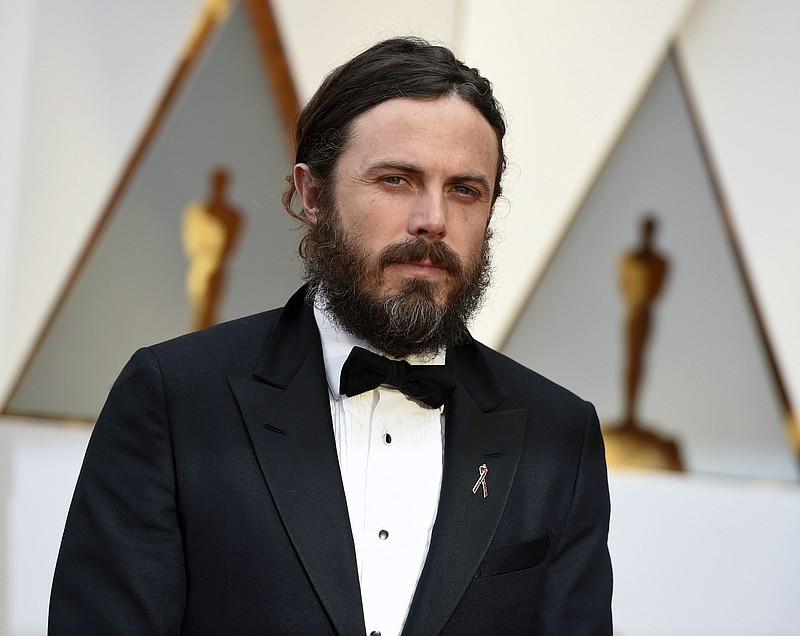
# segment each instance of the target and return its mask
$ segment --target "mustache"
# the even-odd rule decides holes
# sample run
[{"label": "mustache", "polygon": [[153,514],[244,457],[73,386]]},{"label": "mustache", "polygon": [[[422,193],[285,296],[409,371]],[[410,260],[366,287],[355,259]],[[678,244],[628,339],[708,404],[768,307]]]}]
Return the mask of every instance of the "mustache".
[{"label": "mustache", "polygon": [[389,245],[382,250],[379,256],[379,266],[384,268],[391,264],[401,262],[419,262],[428,261],[437,267],[444,269],[454,276],[462,275],[464,267],[461,258],[452,248],[440,241],[428,241],[423,238],[412,238],[405,241]]}]

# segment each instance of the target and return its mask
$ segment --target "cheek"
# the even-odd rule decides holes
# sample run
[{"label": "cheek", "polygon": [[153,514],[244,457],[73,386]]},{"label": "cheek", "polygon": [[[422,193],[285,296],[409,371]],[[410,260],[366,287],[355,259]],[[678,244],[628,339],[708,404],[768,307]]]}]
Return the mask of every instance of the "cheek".
[{"label": "cheek", "polygon": [[397,240],[397,236],[405,227],[405,219],[402,211],[395,201],[388,201],[379,193],[352,193],[343,192],[339,202],[340,215],[345,229],[357,235],[368,243],[374,243]]},{"label": "cheek", "polygon": [[391,244],[405,240],[409,237],[406,231],[406,224],[395,217],[385,213],[369,214],[363,216],[358,222],[356,228],[358,235],[364,243],[373,250],[379,250]]},{"label": "cheek", "polygon": [[460,238],[458,242],[458,250],[463,258],[472,256],[481,249],[486,235],[486,220],[472,220],[458,231],[458,235]]}]

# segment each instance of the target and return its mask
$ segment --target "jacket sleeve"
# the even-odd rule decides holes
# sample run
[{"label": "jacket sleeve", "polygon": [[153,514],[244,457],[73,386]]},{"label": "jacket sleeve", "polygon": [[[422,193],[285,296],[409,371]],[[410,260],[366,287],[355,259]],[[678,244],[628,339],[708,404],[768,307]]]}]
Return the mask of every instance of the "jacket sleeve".
[{"label": "jacket sleeve", "polygon": [[182,540],[177,512],[175,475],[165,393],[158,361],[152,352],[144,348],[135,354],[114,384],[92,434],[71,505],[56,567],[50,600],[49,635],[163,635],[179,633],[185,600],[185,582]]},{"label": "jacket sleeve", "polygon": [[580,458],[574,484],[572,499],[563,534],[547,576],[539,608],[535,616],[532,632],[538,636],[552,636],[568,634],[572,636],[611,636],[613,631],[611,609],[612,583],[612,568],[607,546],[610,512],[610,505],[604,447],[596,413],[593,407],[587,403],[588,409]]}]

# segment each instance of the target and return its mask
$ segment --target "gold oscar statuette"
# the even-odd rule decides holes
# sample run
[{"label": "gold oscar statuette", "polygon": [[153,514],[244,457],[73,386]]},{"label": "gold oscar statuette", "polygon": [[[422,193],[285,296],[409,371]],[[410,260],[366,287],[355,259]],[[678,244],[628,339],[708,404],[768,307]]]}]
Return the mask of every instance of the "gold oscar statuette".
[{"label": "gold oscar statuette", "polygon": [[226,199],[230,178],[229,172],[221,167],[211,172],[209,179],[210,193],[207,201],[194,201],[188,204],[183,214],[182,231],[183,250],[188,262],[186,281],[186,291],[191,317],[191,328],[197,331],[216,324],[220,302],[223,296],[227,280],[227,265],[238,241],[244,218]]},{"label": "gold oscar statuette", "polygon": [[618,271],[621,294],[625,305],[624,330],[626,351],[624,379],[624,413],[621,421],[603,426],[603,435],[606,447],[606,455],[609,466],[665,469],[680,471],[683,467],[677,443],[644,426],[637,416],[637,405],[640,395],[645,366],[645,358],[653,327],[653,308],[662,293],[669,269],[669,260],[654,248],[654,236],[659,224],[655,216],[648,214],[641,221],[641,241],[638,247],[623,254],[620,259]]}]

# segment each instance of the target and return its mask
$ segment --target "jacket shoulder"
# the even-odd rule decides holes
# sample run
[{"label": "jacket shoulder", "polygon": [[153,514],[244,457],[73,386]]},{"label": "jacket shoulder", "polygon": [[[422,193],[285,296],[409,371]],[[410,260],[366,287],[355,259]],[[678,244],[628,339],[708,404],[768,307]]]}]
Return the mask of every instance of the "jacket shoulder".
[{"label": "jacket shoulder", "polygon": [[538,407],[558,409],[562,411],[566,408],[584,413],[587,407],[587,402],[570,390],[507,356],[481,343],[476,342],[478,349],[496,377],[500,385],[507,394],[509,401],[522,405],[533,403]]},{"label": "jacket shoulder", "polygon": [[207,329],[182,335],[148,347],[162,365],[180,365],[224,367],[232,370],[238,368],[251,370],[262,353],[274,329],[282,309],[274,309],[219,324]]}]

